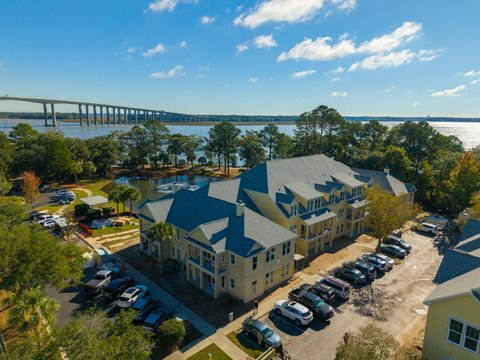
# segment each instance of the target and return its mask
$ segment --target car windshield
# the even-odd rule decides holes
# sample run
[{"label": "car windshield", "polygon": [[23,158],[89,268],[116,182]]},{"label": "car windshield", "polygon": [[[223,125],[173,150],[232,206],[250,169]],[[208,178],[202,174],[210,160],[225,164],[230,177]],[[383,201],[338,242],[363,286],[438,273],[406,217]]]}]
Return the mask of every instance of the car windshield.
[{"label": "car windshield", "polygon": [[318,309],[319,308],[325,305],[324,301],[320,300],[322,299],[318,299],[315,301],[315,305]]},{"label": "car windshield", "polygon": [[271,337],[274,333],[273,334],[273,330],[268,327],[266,327],[261,331],[264,337],[267,338]]}]

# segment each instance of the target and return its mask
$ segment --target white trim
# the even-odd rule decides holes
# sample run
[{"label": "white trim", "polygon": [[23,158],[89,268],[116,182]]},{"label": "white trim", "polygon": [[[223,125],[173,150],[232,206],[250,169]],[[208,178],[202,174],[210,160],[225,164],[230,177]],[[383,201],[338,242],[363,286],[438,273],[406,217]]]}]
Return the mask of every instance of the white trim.
[{"label": "white trim", "polygon": [[[477,343],[477,351],[473,351],[469,349],[464,346],[466,330],[467,326],[469,326],[476,329],[480,331],[480,325],[475,325],[459,319],[449,315],[448,319],[446,341],[451,344],[464,350],[474,354],[478,354],[480,349],[480,337]],[[458,344],[449,340],[450,324],[451,320],[453,320],[462,323],[463,325],[460,341],[460,344]]]}]

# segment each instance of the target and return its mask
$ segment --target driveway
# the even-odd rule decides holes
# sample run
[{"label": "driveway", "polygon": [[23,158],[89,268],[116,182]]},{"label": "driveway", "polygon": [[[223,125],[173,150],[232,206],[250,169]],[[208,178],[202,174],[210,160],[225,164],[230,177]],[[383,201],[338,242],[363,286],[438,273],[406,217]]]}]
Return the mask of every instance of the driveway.
[{"label": "driveway", "polygon": [[334,359],[337,346],[342,341],[345,332],[354,332],[370,323],[373,323],[388,330],[399,339],[409,331],[411,324],[418,323],[426,317],[427,307],[423,304],[423,300],[434,288],[432,280],[437,270],[442,257],[437,248],[437,244],[432,238],[412,232],[405,233],[405,239],[412,244],[413,248],[411,255],[402,263],[395,265],[393,269],[370,285],[354,289],[348,302],[336,306],[336,313],[330,322],[321,322],[315,321],[306,328],[296,326],[289,321],[273,313],[267,314],[260,319],[277,331],[284,341],[284,346],[293,359]]}]

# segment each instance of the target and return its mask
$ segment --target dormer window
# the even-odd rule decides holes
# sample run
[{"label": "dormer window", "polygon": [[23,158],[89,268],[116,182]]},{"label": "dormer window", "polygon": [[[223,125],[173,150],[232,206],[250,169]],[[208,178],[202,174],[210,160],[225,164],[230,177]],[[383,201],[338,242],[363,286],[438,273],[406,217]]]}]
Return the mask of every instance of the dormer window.
[{"label": "dormer window", "polygon": [[335,200],[335,195],[331,194],[329,197],[329,204],[333,204]]},{"label": "dormer window", "polygon": [[292,205],[291,208],[291,216],[296,216],[298,212],[298,205],[296,204],[294,205]]},{"label": "dormer window", "polygon": [[307,211],[312,211],[313,209],[314,204],[312,200],[311,200],[307,202]]},{"label": "dormer window", "polygon": [[346,195],[345,192],[346,191],[342,191],[340,194],[340,199],[341,201],[345,200]]},{"label": "dormer window", "polygon": [[315,209],[319,209],[321,206],[321,199],[319,198],[317,199],[315,199],[314,206]]},{"label": "dormer window", "polygon": [[358,188],[357,190],[357,188],[353,188],[352,191],[352,197],[356,197],[357,195]]}]

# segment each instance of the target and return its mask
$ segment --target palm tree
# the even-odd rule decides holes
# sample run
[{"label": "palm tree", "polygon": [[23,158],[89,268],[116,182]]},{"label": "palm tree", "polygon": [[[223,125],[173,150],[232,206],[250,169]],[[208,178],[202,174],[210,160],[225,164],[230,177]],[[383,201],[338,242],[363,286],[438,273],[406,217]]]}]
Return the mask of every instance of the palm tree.
[{"label": "palm tree", "polygon": [[50,331],[51,328],[55,323],[57,312],[59,308],[59,303],[55,300],[45,296],[39,288],[33,288],[23,291],[19,296],[14,296],[11,300],[15,304],[10,308],[9,317],[9,325],[23,332],[33,330],[39,341],[43,331]]},{"label": "palm tree", "polygon": [[119,187],[118,185],[119,197],[119,198],[122,203],[123,209],[123,213],[125,213],[125,204],[129,199],[129,190],[131,188],[127,185],[120,185]]},{"label": "palm tree", "polygon": [[147,237],[151,240],[157,242],[160,247],[160,254],[159,258],[161,262],[161,267],[163,272],[164,265],[164,261],[165,254],[164,250],[166,243],[172,239],[175,233],[174,228],[170,225],[164,222],[159,222],[151,225],[148,229],[146,233]]},{"label": "palm tree", "polygon": [[119,204],[121,201],[121,194],[119,190],[119,187],[115,187],[109,194],[108,197],[109,201],[115,202],[116,206],[116,208],[117,218],[119,215]]},{"label": "palm tree", "polygon": [[141,199],[141,195],[138,189],[137,189],[133,187],[128,187],[130,188],[126,191],[126,195],[130,203],[130,217],[132,216],[132,212],[133,206],[132,202],[135,201],[137,201]]}]

